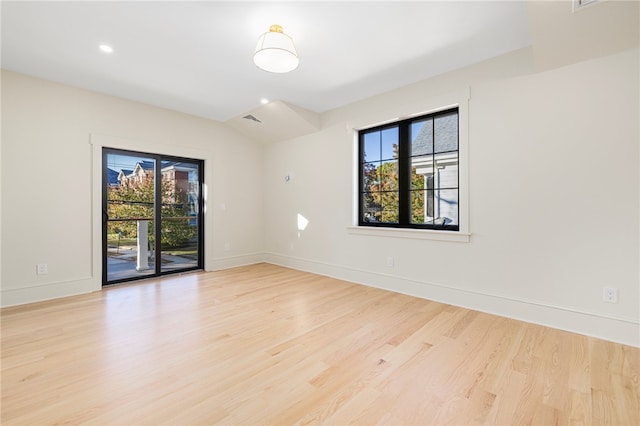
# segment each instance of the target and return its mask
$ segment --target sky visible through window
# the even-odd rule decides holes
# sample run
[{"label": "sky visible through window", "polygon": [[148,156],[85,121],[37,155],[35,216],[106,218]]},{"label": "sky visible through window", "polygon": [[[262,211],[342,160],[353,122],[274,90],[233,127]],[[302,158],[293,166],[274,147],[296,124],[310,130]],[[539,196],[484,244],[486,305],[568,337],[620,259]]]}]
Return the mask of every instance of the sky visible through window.
[{"label": "sky visible through window", "polygon": [[[398,127],[393,127],[379,131],[366,134],[364,143],[365,157],[365,162],[376,162],[380,161],[385,162],[396,159],[395,147],[398,143]],[[413,123],[412,130],[413,134],[418,134],[425,123],[424,121]]]},{"label": "sky visible through window", "polygon": [[385,129],[381,131],[369,133],[365,135],[365,161],[371,162],[375,162],[383,160],[390,160],[395,158],[394,145],[398,145],[398,131],[397,127],[392,127],[394,128]]}]

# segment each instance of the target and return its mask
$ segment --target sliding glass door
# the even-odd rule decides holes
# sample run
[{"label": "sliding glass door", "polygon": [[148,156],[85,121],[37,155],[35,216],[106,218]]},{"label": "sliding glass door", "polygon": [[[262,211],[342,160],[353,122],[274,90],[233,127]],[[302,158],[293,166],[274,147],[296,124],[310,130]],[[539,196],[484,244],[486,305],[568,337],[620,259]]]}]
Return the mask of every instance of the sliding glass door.
[{"label": "sliding glass door", "polygon": [[103,285],[118,283],[148,277],[203,268],[203,162],[198,160],[103,148]]},{"label": "sliding glass door", "polygon": [[170,160],[162,159],[161,163],[162,177],[162,206],[160,210],[160,238],[161,261],[160,268],[161,272],[179,271],[201,267],[200,256],[202,251],[200,247],[202,240],[200,231],[201,227],[200,214],[201,210],[200,193],[200,172],[201,164],[192,160]]}]

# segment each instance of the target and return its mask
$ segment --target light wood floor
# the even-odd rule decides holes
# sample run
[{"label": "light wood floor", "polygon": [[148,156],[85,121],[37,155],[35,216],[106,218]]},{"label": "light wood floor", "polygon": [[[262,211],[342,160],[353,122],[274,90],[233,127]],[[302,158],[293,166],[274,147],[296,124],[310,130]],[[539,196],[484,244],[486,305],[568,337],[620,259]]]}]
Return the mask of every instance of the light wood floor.
[{"label": "light wood floor", "polygon": [[639,349],[266,264],[261,264],[214,273],[204,273],[115,287],[96,293],[2,310],[2,424],[190,425],[203,424],[254,425],[324,424],[391,425],[465,424],[549,424],[640,425],[640,353]]}]

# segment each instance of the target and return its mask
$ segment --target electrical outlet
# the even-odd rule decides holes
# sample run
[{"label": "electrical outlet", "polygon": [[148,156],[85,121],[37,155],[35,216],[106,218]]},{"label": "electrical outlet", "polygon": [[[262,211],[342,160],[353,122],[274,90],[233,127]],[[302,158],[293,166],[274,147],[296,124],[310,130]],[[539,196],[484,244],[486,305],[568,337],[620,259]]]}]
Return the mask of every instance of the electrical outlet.
[{"label": "electrical outlet", "polygon": [[43,275],[48,273],[48,268],[47,264],[43,264],[37,264],[37,268],[36,271],[38,275]]},{"label": "electrical outlet", "polygon": [[603,302],[608,303],[618,303],[618,290],[617,288],[607,287],[603,287]]},{"label": "electrical outlet", "polygon": [[226,251],[230,251],[231,250],[231,246],[229,242],[225,242],[224,246],[224,250]]},{"label": "electrical outlet", "polygon": [[394,267],[394,258],[390,256],[388,257],[387,258],[387,266],[390,267]]}]

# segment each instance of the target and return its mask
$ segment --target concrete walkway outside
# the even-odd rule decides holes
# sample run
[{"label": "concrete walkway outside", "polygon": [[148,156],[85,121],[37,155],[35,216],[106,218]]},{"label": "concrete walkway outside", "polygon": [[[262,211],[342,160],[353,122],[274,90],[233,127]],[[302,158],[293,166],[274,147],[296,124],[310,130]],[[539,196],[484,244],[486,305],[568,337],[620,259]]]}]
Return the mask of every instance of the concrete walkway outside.
[{"label": "concrete walkway outside", "polygon": [[[107,261],[107,280],[112,281],[151,275],[155,274],[155,259],[152,257],[149,261],[149,269],[140,271],[136,270],[137,251],[135,248],[123,247],[117,249],[109,247]],[[197,266],[197,260],[190,257],[165,254],[161,254],[162,271],[170,271],[180,269],[192,268]]]}]

